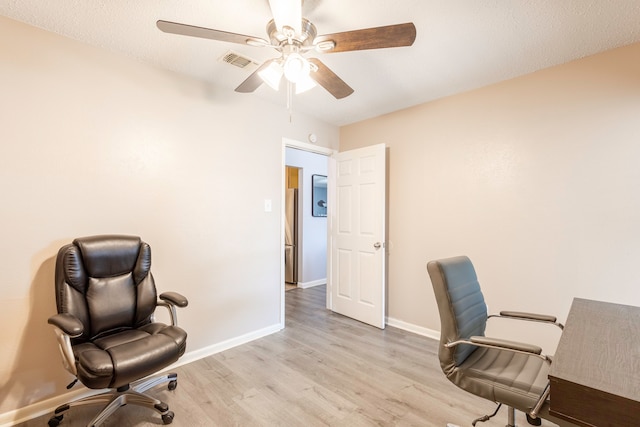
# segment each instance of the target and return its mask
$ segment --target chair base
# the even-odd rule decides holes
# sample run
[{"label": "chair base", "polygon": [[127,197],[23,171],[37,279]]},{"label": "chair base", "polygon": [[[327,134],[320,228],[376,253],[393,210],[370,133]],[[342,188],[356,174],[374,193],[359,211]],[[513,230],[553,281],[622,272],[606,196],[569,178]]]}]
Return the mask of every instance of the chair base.
[{"label": "chair base", "polygon": [[99,426],[118,409],[124,405],[131,404],[151,408],[160,414],[164,424],[170,424],[173,420],[174,414],[169,409],[167,404],[150,396],[143,394],[143,392],[151,388],[164,383],[168,383],[169,390],[175,389],[177,385],[177,374],[173,373],[167,373],[142,379],[123,387],[87,397],[59,406],[54,412],[48,423],[49,427],[55,427],[59,425],[63,418],[64,414],[73,407],[95,405],[105,405],[101,412],[89,422],[88,426]]},{"label": "chair base", "polygon": [[[507,406],[507,415],[508,419],[506,427],[516,427],[516,419],[515,408],[511,407],[512,406]],[[528,413],[525,413],[527,421],[530,425],[539,426],[541,425],[541,418],[535,418],[531,417]]]},{"label": "chair base", "polygon": [[[495,411],[490,415],[485,415],[476,419],[472,422],[472,426],[475,427],[477,423],[480,423],[488,421],[492,418],[497,415],[499,411],[502,406],[502,403],[498,403]],[[507,419],[508,417],[507,423],[505,427],[517,427],[515,421],[516,417],[515,416],[515,408],[511,407],[512,406],[507,406]],[[527,416],[528,420],[529,418],[528,414]],[[449,427],[449,424],[446,425]]]},{"label": "chair base", "polygon": [[506,427],[516,427],[515,414],[515,408],[511,407],[512,406],[507,406],[508,424],[507,423]]}]

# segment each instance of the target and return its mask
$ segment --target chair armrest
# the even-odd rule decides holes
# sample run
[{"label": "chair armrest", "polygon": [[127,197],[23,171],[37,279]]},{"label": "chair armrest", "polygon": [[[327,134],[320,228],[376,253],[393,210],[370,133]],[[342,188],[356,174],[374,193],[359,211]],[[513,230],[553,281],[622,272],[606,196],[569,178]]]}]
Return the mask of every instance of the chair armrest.
[{"label": "chair armrest", "polygon": [[78,318],[70,314],[64,313],[51,316],[48,321],[54,328],[60,352],[61,353],[64,367],[73,375],[77,377],[77,369],[75,365],[75,358],[71,343],[71,339],[82,335],[84,331],[83,325]]},{"label": "chair armrest", "polygon": [[482,336],[473,336],[469,338],[472,344],[481,344],[487,346],[496,347],[511,350],[517,350],[517,351],[539,355],[542,353],[542,348],[538,346],[530,344],[495,338],[488,337]]},{"label": "chair armrest", "polygon": [[501,339],[482,336],[473,336],[468,339],[462,339],[455,341],[446,343],[444,347],[451,348],[461,344],[474,345],[472,346],[491,348],[509,351],[516,353],[526,354],[538,357],[551,364],[551,358],[542,354],[542,350],[539,346],[523,343]]},{"label": "chair armrest", "polygon": [[159,297],[161,300],[182,308],[187,306],[188,302],[187,298],[180,294],[176,292],[166,292],[159,295]]},{"label": "chair armrest", "polygon": [[555,316],[533,313],[522,312],[512,311],[501,311],[499,316],[505,317],[509,317],[522,319],[529,320],[534,320],[546,322],[554,323],[558,320]]},{"label": "chair armrest", "polygon": [[80,320],[73,315],[64,313],[65,314],[57,314],[52,316],[48,319],[48,323],[60,329],[64,333],[70,337],[74,338],[82,335],[84,329],[82,324]]},{"label": "chair armrest", "polygon": [[189,304],[187,298],[180,294],[176,292],[166,292],[159,295],[159,299],[162,300],[156,305],[165,307],[169,310],[171,321],[172,326],[178,326],[176,307],[185,307]]},{"label": "chair armrest", "polygon": [[565,328],[561,323],[557,322],[557,317],[549,315],[543,314],[533,313],[514,311],[501,311],[499,315],[491,315],[487,318],[495,317],[529,321],[547,323],[553,324],[561,329]]}]

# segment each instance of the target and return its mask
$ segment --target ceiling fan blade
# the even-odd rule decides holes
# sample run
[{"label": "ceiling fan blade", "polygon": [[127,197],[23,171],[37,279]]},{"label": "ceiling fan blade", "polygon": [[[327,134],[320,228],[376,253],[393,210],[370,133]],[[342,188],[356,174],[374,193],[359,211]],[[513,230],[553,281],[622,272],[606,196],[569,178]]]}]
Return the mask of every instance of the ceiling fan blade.
[{"label": "ceiling fan blade", "polygon": [[267,68],[275,59],[271,59],[266,61],[257,69],[235,89],[236,92],[247,93],[253,92],[265,81],[260,77],[259,72]]},{"label": "ceiling fan blade", "polygon": [[416,36],[416,29],[413,23],[399,24],[337,33],[318,36],[314,41],[315,45],[322,42],[328,42],[332,41],[336,44],[333,49],[326,50],[327,53],[386,48],[410,46],[414,43]]},{"label": "ceiling fan blade", "polygon": [[157,26],[162,32],[182,35],[228,42],[242,44],[247,44],[248,41],[252,41],[256,44],[262,44],[269,45],[268,41],[256,37],[250,36],[218,30],[184,24],[161,20],[157,20]]},{"label": "ceiling fan blade", "polygon": [[286,26],[293,28],[296,34],[301,34],[302,13],[301,9],[302,5],[302,0],[269,0],[270,8],[277,28],[280,32]]},{"label": "ceiling fan blade", "polygon": [[352,94],[354,90],[317,58],[309,58],[308,61],[317,67],[317,71],[310,73],[310,77],[320,85],[323,87],[337,99],[342,99]]}]

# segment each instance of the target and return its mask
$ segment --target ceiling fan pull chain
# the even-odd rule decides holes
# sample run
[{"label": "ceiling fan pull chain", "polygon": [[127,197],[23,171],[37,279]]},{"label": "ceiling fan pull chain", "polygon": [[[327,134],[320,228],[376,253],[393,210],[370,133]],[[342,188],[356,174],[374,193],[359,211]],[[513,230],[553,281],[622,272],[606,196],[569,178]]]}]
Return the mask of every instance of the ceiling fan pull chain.
[{"label": "ceiling fan pull chain", "polygon": [[292,123],[292,106],[293,98],[292,94],[293,92],[292,87],[293,83],[292,82],[287,80],[287,109],[289,113],[289,122]]}]

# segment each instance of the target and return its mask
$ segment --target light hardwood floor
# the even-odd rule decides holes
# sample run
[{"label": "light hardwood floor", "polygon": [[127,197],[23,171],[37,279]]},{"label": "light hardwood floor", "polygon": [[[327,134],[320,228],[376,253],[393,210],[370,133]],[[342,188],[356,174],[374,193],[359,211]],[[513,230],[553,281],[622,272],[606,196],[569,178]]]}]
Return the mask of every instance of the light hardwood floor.
[{"label": "light hardwood floor", "polygon": [[[283,331],[178,368],[178,388],[174,391],[158,388],[150,392],[167,403],[175,413],[174,426],[433,426],[444,427],[449,423],[461,426],[471,426],[472,420],[495,409],[495,405],[458,389],[443,376],[438,363],[436,341],[391,327],[381,330],[333,313],[325,309],[325,286],[286,292],[286,327]],[[107,421],[106,426],[162,426],[161,418],[153,411],[129,405],[121,409]],[[74,408],[66,415],[60,427],[77,427],[86,425],[99,408]],[[504,407],[496,417],[477,427],[496,427],[506,425],[506,413]],[[22,427],[46,426],[49,415],[21,424]],[[518,425],[528,426],[522,415],[518,413]],[[543,426],[554,426],[545,422]]]}]

